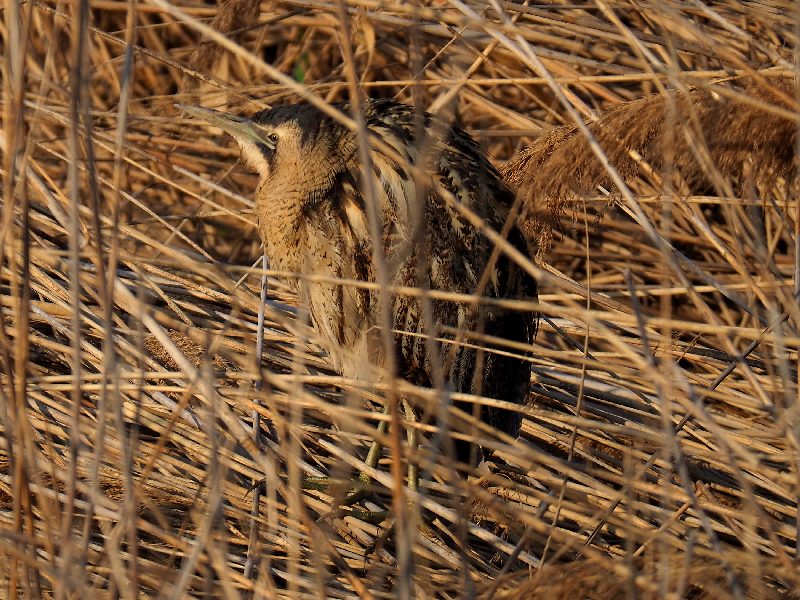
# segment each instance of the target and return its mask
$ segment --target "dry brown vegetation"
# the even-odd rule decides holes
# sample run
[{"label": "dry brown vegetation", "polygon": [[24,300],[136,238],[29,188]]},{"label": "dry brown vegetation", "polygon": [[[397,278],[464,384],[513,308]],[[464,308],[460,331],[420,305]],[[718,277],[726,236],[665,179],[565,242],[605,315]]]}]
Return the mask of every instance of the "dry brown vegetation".
[{"label": "dry brown vegetation", "polygon": [[[0,233],[0,429],[0,597],[191,597],[768,598],[797,597],[800,476],[798,387],[800,230],[796,168],[798,9],[790,2],[643,2],[630,0],[526,3],[229,0],[217,7],[182,0],[35,2],[2,5],[2,219]],[[241,113],[303,97],[328,102],[345,99],[353,73],[363,94],[398,98],[459,119],[496,160],[526,203],[524,224],[540,255],[525,261],[541,281],[540,313],[530,397],[520,440],[505,439],[489,429],[471,430],[499,457],[465,481],[454,474],[435,421],[415,425],[425,439],[417,450],[396,427],[381,438],[401,445],[403,457],[385,451],[369,500],[338,509],[346,488],[302,489],[301,480],[324,475],[347,479],[362,462],[380,416],[382,386],[344,380],[329,370],[285,282],[292,275],[269,272],[265,316],[259,320],[262,268],[250,197],[256,179],[237,164],[238,150],[218,132],[181,117],[172,104],[192,102]],[[389,477],[389,461],[403,459],[422,467],[419,495]],[[423,410],[436,411],[443,395],[389,381]],[[378,512],[406,506],[399,522]]]},{"label": "dry brown vegetation", "polygon": [[[621,200],[620,180],[625,185],[647,184],[645,194],[663,194],[665,189],[683,196],[710,195],[724,197],[747,195],[754,187],[769,194],[775,184],[785,185],[794,183],[797,107],[792,80],[777,79],[743,90],[722,88],[721,92],[680,87],[678,92],[668,91],[614,106],[590,122],[584,132],[575,124],[554,129],[517,153],[502,169],[506,180],[517,188],[529,208],[527,218],[522,218],[527,234],[540,243],[542,255],[549,249],[553,232],[567,207],[577,207],[579,198],[595,194],[598,189],[610,190],[612,199]],[[593,141],[602,149],[602,155],[596,154]],[[615,181],[608,165],[621,177]]]}]

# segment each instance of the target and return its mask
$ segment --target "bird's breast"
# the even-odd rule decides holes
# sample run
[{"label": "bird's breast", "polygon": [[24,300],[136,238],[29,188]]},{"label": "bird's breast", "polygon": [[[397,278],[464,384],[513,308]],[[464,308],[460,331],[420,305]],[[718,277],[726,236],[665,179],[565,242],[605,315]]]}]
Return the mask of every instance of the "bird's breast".
[{"label": "bird's breast", "polygon": [[308,308],[324,349],[330,356],[334,365],[345,377],[361,379],[366,377],[372,365],[382,365],[382,354],[380,344],[375,344],[376,306],[369,301],[369,296],[359,284],[362,280],[354,270],[354,249],[349,242],[348,237],[330,229],[329,223],[319,223],[315,220],[307,224],[304,240],[304,272],[306,276],[301,281],[299,290],[302,301]]}]

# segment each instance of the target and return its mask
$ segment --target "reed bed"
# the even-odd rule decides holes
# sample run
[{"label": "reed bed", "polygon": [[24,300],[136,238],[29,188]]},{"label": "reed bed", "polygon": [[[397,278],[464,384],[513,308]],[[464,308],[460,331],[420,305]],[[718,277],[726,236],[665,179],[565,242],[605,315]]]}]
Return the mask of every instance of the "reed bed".
[{"label": "reed bed", "polygon": [[[229,0],[217,6],[180,0],[34,1],[3,6],[2,186],[0,363],[0,581],[3,597],[424,598],[789,598],[798,596],[798,422],[798,318],[797,51],[800,11],[790,2],[637,2],[630,0],[528,3]],[[417,389],[401,381],[346,381],[330,369],[305,312],[290,292],[291,274],[264,270],[252,211],[255,177],[238,164],[238,150],[219,132],[182,117],[174,103],[194,103],[239,113],[305,98],[329,103],[345,99],[351,67],[365,95],[398,98],[458,121],[484,145],[522,199],[532,255],[520,258],[540,279],[540,301],[515,307],[541,313],[522,434],[514,441],[442,405],[442,391]],[[418,447],[401,431],[376,432],[384,394],[393,387],[430,418],[409,426],[422,440]],[[365,500],[348,507],[342,502],[373,438],[401,443],[403,457],[385,451]],[[467,478],[456,476],[442,439],[452,434],[477,438],[496,455]],[[418,493],[390,477],[388,464],[399,459],[421,467]],[[481,338],[460,331],[461,343],[481,344]]]}]

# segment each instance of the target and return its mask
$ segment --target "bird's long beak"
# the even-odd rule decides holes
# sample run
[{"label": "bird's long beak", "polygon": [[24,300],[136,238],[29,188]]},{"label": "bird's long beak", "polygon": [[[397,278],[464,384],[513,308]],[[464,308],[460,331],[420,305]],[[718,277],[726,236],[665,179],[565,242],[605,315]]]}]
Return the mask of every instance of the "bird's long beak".
[{"label": "bird's long beak", "polygon": [[174,106],[192,116],[221,129],[236,139],[247,141],[274,149],[275,145],[254,122],[246,118],[233,115],[197,106],[178,104]]}]

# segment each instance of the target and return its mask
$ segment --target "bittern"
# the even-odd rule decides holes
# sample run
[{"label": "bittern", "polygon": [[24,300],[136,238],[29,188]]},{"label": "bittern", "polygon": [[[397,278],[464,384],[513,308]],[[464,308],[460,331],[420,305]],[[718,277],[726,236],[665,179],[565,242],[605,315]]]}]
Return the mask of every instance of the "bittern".
[{"label": "bittern", "polygon": [[[329,278],[377,282],[376,245],[384,262],[388,284],[501,299],[535,299],[536,281],[495,246],[465,213],[478,217],[520,251],[527,254],[526,242],[514,222],[514,196],[477,144],[465,131],[392,100],[366,100],[361,107],[368,132],[379,140],[370,144],[372,193],[365,192],[359,148],[359,134],[311,105],[282,105],[245,118],[196,107],[180,106],[188,113],[227,132],[238,142],[244,161],[261,176],[254,196],[257,221],[271,268],[317,278],[300,277],[293,283],[333,364],[346,378],[366,378],[368,367],[385,365],[387,343],[381,343],[380,292],[375,289],[330,282]],[[398,374],[415,385],[432,386],[437,367],[450,391],[480,395],[515,403],[523,403],[529,390],[530,362],[498,344],[498,337],[529,346],[535,333],[536,317],[531,311],[504,309],[499,302],[472,303],[433,299],[426,319],[420,297],[399,293],[391,295],[390,305],[392,345]],[[486,423],[515,438],[520,431],[520,413],[483,405],[479,417]],[[459,460],[468,463],[472,446],[462,441],[455,445]],[[371,222],[367,202],[372,202],[375,212]],[[349,115],[349,105],[333,105]],[[379,229],[379,240],[370,234]]]}]

